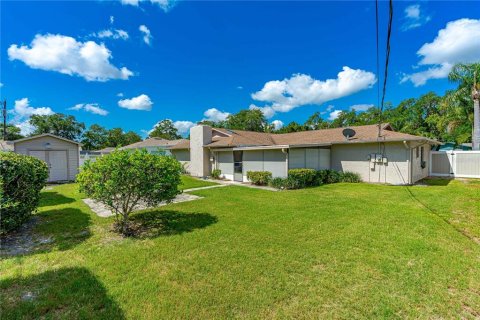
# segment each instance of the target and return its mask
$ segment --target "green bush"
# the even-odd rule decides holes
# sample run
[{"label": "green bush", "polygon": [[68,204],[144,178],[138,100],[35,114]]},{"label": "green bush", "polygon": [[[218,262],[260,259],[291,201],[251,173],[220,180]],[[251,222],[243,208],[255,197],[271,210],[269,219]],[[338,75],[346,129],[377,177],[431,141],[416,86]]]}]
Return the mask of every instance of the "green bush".
[{"label": "green bush", "polygon": [[351,183],[358,183],[362,181],[360,176],[358,173],[350,172],[346,171],[341,174],[341,180],[342,182]]},{"label": "green bush", "polygon": [[213,171],[212,169],[211,177],[214,179],[220,179],[221,174],[221,170],[219,169],[214,169]]},{"label": "green bush", "polygon": [[286,185],[286,180],[285,178],[277,177],[272,179],[271,179],[268,184],[271,187],[278,189],[285,189]]},{"label": "green bush", "polygon": [[319,184],[328,184],[337,183],[342,181],[342,173],[334,170],[326,169],[324,170],[318,170],[316,176],[317,180]]},{"label": "green bush", "polygon": [[247,178],[252,184],[259,185],[267,185],[272,178],[272,173],[267,171],[248,171],[247,174]]},{"label": "green bush", "polygon": [[134,235],[134,228],[129,221],[129,215],[139,203],[152,207],[164,201],[169,202],[179,194],[178,186],[181,182],[181,165],[174,157],[149,154],[145,149],[132,151],[128,150],[116,150],[108,155],[99,158],[94,162],[87,162],[77,176],[77,181],[80,186],[80,190],[90,197],[104,204],[115,214],[117,229],[126,236]]},{"label": "green bush", "polygon": [[39,202],[41,189],[45,186],[48,176],[48,168],[45,162],[30,156],[22,155],[11,152],[0,152],[0,207],[1,215],[0,234],[4,234],[17,228],[26,221],[36,209]]},{"label": "green bush", "polygon": [[291,184],[292,183],[296,186],[295,189],[309,187],[317,185],[316,172],[316,170],[312,169],[308,169],[302,168],[304,169],[290,169],[288,172],[288,176],[291,180]]}]

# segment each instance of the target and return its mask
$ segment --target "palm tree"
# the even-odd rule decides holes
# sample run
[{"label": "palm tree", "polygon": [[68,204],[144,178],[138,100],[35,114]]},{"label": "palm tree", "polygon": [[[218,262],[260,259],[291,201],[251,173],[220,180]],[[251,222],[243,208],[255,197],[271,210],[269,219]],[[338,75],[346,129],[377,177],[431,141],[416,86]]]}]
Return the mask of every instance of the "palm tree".
[{"label": "palm tree", "polygon": [[461,105],[469,109],[473,105],[473,121],[472,144],[472,150],[480,150],[480,107],[479,103],[480,97],[480,83],[477,83],[476,75],[480,75],[480,63],[473,63],[471,64],[458,64],[453,67],[448,77],[450,81],[459,83],[457,90],[449,92],[446,97],[447,101],[453,103]]}]

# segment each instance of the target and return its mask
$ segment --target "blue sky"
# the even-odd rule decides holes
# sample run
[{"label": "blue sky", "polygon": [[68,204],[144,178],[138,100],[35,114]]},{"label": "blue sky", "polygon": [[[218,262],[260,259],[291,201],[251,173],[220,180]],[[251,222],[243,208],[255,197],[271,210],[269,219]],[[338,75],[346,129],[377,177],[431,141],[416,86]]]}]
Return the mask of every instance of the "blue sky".
[{"label": "blue sky", "polygon": [[[300,2],[178,1],[174,3],[163,0],[158,3],[130,0],[123,3],[119,1],[97,1],[1,2],[1,74],[1,97],[9,101],[9,120],[28,132],[27,120],[30,115],[57,112],[71,114],[88,125],[97,123],[109,128],[120,126],[143,135],[162,119],[173,119],[180,130],[185,130],[195,122],[204,119],[223,119],[227,114],[248,108],[261,108],[270,120],[278,125],[292,121],[304,122],[313,112],[320,111],[326,119],[333,119],[337,110],[347,110],[355,105],[365,106],[377,103],[375,44],[375,1],[336,2],[318,1]],[[393,103],[431,91],[441,94],[454,86],[445,79],[449,69],[453,63],[480,61],[480,6],[478,2],[407,1],[394,3],[394,16],[391,59],[386,100]],[[381,65],[383,65],[388,2],[380,2]]]}]

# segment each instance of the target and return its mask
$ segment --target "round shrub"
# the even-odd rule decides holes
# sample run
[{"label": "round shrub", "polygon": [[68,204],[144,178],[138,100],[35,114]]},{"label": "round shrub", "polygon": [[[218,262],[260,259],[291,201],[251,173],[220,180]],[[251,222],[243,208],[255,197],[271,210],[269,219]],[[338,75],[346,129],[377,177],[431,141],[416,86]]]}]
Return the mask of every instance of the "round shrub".
[{"label": "round shrub", "polygon": [[45,186],[48,176],[48,168],[45,162],[33,157],[9,152],[0,152],[0,207],[1,215],[0,234],[4,234],[15,229],[28,220],[31,215],[36,209],[39,202],[41,189]]},{"label": "round shrub", "polygon": [[221,170],[219,169],[214,169],[213,171],[212,169],[211,177],[214,179],[220,179],[221,174]]},{"label": "round shrub", "polygon": [[247,171],[247,178],[252,184],[257,185],[267,185],[272,178],[272,173],[268,171]]},{"label": "round shrub", "polygon": [[353,183],[358,183],[362,181],[360,176],[358,173],[350,172],[347,171],[342,173],[341,180],[342,182]]},{"label": "round shrub", "polygon": [[290,169],[288,172],[288,176],[291,180],[291,183],[296,186],[295,189],[308,187],[315,186],[317,182],[316,175],[317,175],[316,170],[312,169],[309,169],[304,168],[300,169]]},{"label": "round shrub", "polygon": [[181,164],[174,158],[170,156],[149,154],[146,150],[117,150],[105,156],[99,158],[94,162],[87,162],[77,176],[77,181],[80,186],[80,190],[90,197],[108,206],[117,218],[116,227],[121,233],[127,236],[134,235],[135,230],[129,221],[129,215],[139,203],[151,207],[155,206],[164,201],[169,202],[179,194],[178,186],[181,182]]}]

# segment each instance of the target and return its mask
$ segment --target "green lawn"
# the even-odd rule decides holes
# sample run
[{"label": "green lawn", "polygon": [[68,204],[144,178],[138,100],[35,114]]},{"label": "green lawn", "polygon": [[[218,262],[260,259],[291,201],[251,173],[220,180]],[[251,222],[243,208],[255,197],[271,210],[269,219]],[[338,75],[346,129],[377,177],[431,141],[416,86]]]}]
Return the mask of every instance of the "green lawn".
[{"label": "green lawn", "polygon": [[83,204],[75,184],[58,186],[44,192],[35,235],[54,240],[39,247],[37,251],[21,256],[3,258],[0,265],[2,319],[39,318],[167,319],[248,318],[332,318],[337,319],[368,318],[478,319],[480,315],[480,182],[432,181],[433,186],[399,187],[362,184],[337,184],[302,190],[276,192],[233,186],[197,191],[204,199],[171,205],[135,214],[135,219],[151,227],[152,233],[140,239],[123,239],[109,231],[113,218],[98,218]]},{"label": "green lawn", "polygon": [[218,183],[207,181],[206,181],[188,176],[184,175],[180,178],[182,178],[182,184],[178,187],[182,190],[194,188],[216,185]]}]

